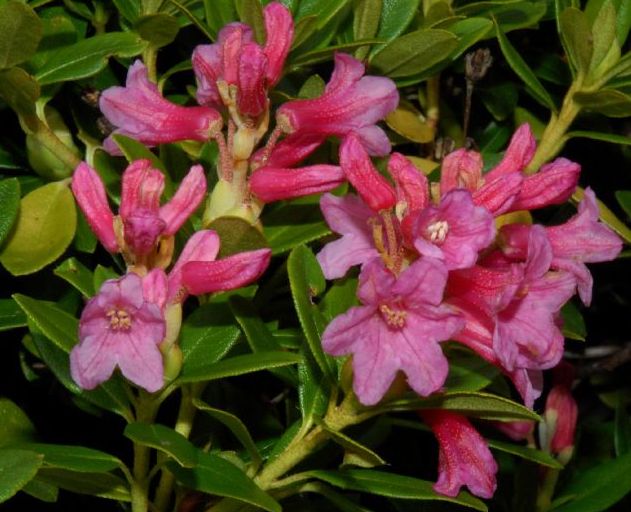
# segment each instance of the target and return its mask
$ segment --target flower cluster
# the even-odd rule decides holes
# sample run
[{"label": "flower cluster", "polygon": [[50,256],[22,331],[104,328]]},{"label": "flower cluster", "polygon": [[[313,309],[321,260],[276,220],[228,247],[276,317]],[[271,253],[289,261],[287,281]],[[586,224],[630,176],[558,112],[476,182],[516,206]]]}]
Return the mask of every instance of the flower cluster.
[{"label": "flower cluster", "polygon": [[[518,128],[501,162],[484,175],[482,159],[478,152],[460,149],[445,157],[439,187],[430,189],[427,178],[399,153],[391,154],[387,168],[395,186],[376,170],[358,136],[351,133],[342,141],[339,165],[358,194],[339,197],[327,193],[321,200],[321,209],[330,228],[342,237],[326,245],[317,256],[327,279],[343,277],[352,266],[360,265],[358,296],[361,304],[334,319],[322,335],[324,351],[335,356],[352,355],[355,394],[365,406],[379,403],[400,370],[406,375],[409,386],[423,397],[441,389],[448,374],[448,363],[440,347],[441,341],[454,340],[465,345],[502,370],[513,382],[528,407],[541,394],[541,371],[556,366],[562,357],[564,339],[560,329],[560,308],[578,291],[585,304],[590,302],[592,281],[584,263],[613,260],[621,249],[621,240],[599,221],[595,194],[588,188],[575,216],[562,225],[550,227],[512,222],[510,213],[566,202],[576,187],[580,169],[576,163],[560,158],[543,167],[536,175],[525,175],[524,170],[535,152],[535,141],[527,124]],[[488,448],[479,446],[465,459],[477,469],[466,470],[443,444],[448,431],[460,438],[482,439],[468,433],[472,428],[467,421],[446,413],[423,414],[441,442],[441,476],[435,489],[453,496],[466,483],[475,494],[491,496],[496,465],[490,462]]]}]

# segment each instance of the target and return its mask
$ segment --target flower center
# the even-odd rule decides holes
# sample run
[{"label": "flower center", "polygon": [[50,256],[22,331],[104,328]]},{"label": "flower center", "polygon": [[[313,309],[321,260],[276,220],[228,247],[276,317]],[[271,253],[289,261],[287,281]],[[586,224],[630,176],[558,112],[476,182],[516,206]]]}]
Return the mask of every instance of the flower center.
[{"label": "flower center", "polygon": [[391,307],[385,304],[379,305],[379,310],[386,322],[389,326],[397,328],[401,328],[405,326],[405,321],[407,314],[405,311],[391,308]]},{"label": "flower center", "polygon": [[132,322],[131,316],[129,314],[125,309],[111,308],[106,314],[110,321],[110,327],[114,330],[128,330],[131,328]]},{"label": "flower center", "polygon": [[435,243],[440,243],[444,242],[449,230],[449,224],[445,221],[436,221],[428,226],[426,229],[427,237],[428,235],[429,240]]}]

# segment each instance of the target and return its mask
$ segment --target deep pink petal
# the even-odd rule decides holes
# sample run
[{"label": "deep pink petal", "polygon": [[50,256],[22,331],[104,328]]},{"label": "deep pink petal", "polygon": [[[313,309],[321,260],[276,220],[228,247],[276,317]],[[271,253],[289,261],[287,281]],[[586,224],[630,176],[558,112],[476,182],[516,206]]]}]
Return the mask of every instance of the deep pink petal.
[{"label": "deep pink petal", "polygon": [[292,167],[306,158],[324,142],[326,136],[315,134],[305,134],[297,133],[288,136],[276,144],[273,149],[267,160],[263,161],[264,148],[260,150],[253,156],[253,168],[257,168],[265,166],[280,168],[287,168]]},{"label": "deep pink petal", "polygon": [[494,216],[498,216],[512,210],[516,209],[511,207],[517,199],[521,191],[524,178],[521,173],[508,173],[493,179],[486,178],[484,184],[477,190],[473,194],[473,198],[474,204],[484,207],[491,212]]},{"label": "deep pink petal", "polygon": [[391,150],[391,144],[389,139],[383,129],[375,125],[368,125],[353,130],[361,142],[367,153],[372,156],[385,156],[389,154]]},{"label": "deep pink petal", "polygon": [[429,194],[428,181],[425,175],[414,166],[409,160],[399,153],[392,153],[388,162],[388,171],[394,180],[396,187],[397,205],[403,203],[405,212],[404,215],[421,210],[426,207],[429,201]]},{"label": "deep pink petal", "polygon": [[182,268],[182,283],[188,292],[193,295],[197,295],[235,289],[249,284],[258,278],[264,272],[268,265],[271,257],[271,250],[266,249],[239,253],[220,260],[209,262],[192,261],[184,264]]},{"label": "deep pink petal", "polygon": [[139,210],[158,213],[160,198],[164,188],[164,176],[162,172],[152,167],[151,161],[144,159],[141,160],[137,160],[130,164],[124,172],[122,177],[121,200],[119,213],[123,219],[132,215]]},{"label": "deep pink petal", "polygon": [[248,116],[255,118],[259,116],[267,107],[267,102],[266,79],[265,75],[267,67],[267,59],[260,46],[255,43],[249,43],[243,46],[239,60],[239,74],[237,96],[237,103],[239,112]]},{"label": "deep pink petal", "polygon": [[463,188],[468,190],[473,193],[480,187],[482,180],[482,172],[483,164],[481,155],[477,152],[464,149],[459,149],[447,155],[442,162],[440,186],[441,195],[445,194],[451,190],[457,188]]},{"label": "deep pink petal", "polygon": [[73,175],[71,188],[78,204],[84,214],[89,225],[101,243],[109,252],[113,253],[118,252],[119,248],[113,226],[114,218],[113,214],[108,204],[104,185],[96,171],[89,166],[83,161],[76,169]]},{"label": "deep pink petal", "polygon": [[284,64],[290,49],[294,33],[294,26],[291,12],[283,5],[279,2],[271,2],[264,8],[263,12],[267,36],[264,51],[268,61],[266,75],[269,87],[275,85],[281,78]]},{"label": "deep pink petal", "polygon": [[364,265],[360,274],[358,286],[357,295],[363,304],[371,305],[375,305],[387,300],[395,294],[394,290],[396,282],[396,278],[394,274],[386,268],[380,258],[373,258]]},{"label": "deep pink petal", "polygon": [[196,95],[197,102],[201,105],[217,108],[222,106],[221,98],[216,83],[222,72],[222,57],[220,45],[216,44],[210,45],[198,45],[194,50],[192,56],[192,63],[198,85]]},{"label": "deep pink petal", "polygon": [[523,123],[515,132],[512,137],[509,145],[501,162],[486,175],[490,179],[494,179],[499,176],[511,173],[517,172],[521,173],[532,159],[536,150],[536,141],[529,124]]},{"label": "deep pink petal", "polygon": [[320,164],[296,169],[286,168],[263,167],[255,171],[249,179],[250,189],[258,198],[265,202],[271,202],[283,199],[289,199],[332,190],[346,181],[346,176],[339,166]]},{"label": "deep pink petal", "polygon": [[519,195],[512,205],[510,210],[531,210],[555,204],[561,204],[568,200],[576,188],[581,169],[579,164],[563,158],[558,158],[552,162],[542,167],[538,173],[525,178]]},{"label": "deep pink petal", "polygon": [[161,207],[159,213],[160,218],[164,221],[166,226],[163,235],[168,236],[175,234],[184,223],[189,216],[194,212],[205,197],[207,184],[203,168],[201,165],[193,165],[186,177],[182,181],[178,189],[170,201]]}]

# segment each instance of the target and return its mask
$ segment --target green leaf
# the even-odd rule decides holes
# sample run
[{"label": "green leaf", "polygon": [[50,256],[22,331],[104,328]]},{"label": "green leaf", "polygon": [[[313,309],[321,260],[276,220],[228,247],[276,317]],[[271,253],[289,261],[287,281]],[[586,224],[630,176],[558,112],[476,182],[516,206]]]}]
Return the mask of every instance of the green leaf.
[{"label": "green leaf", "polygon": [[555,503],[569,501],[557,507],[553,506],[554,512],[599,512],[607,510],[631,491],[631,479],[627,477],[631,471],[631,453],[627,453],[619,458],[593,466],[577,474],[561,491]]},{"label": "green leaf", "polygon": [[177,0],[168,0],[177,10],[181,12],[184,17],[192,24],[198,28],[208,39],[213,39],[213,35],[207,28],[203,21],[199,19],[194,12],[187,7],[184,3]]},{"label": "green leaf", "polygon": [[609,117],[618,118],[631,116],[631,96],[617,90],[611,89],[600,89],[599,91],[593,92],[581,92],[574,94],[573,98],[576,103],[580,105],[583,109],[603,114]]},{"label": "green leaf", "polygon": [[158,157],[148,148],[141,143],[134,139],[120,134],[116,134],[112,137],[129,163],[139,159],[147,159],[151,161],[152,166],[162,171],[166,175],[167,173],[164,165]]},{"label": "green leaf", "polygon": [[504,82],[493,85],[478,92],[482,95],[482,100],[485,106],[497,121],[502,121],[511,117],[514,112],[518,102],[518,94],[517,89],[514,83]]},{"label": "green leaf", "polygon": [[0,211],[0,247],[11,230],[18,213],[20,202],[20,187],[17,178],[11,178],[0,181],[0,203],[2,207]]},{"label": "green leaf", "polygon": [[95,292],[94,287],[94,277],[92,272],[74,257],[70,257],[54,269],[54,274],[65,280],[82,293],[84,297],[89,298],[93,296]]},{"label": "green leaf", "polygon": [[325,414],[329,398],[327,392],[329,388],[322,377],[322,372],[314,360],[310,352],[305,350],[304,358],[303,362],[299,364],[298,369],[299,382],[298,391],[300,409],[303,423],[302,428],[306,428],[312,424],[314,420],[321,417]]},{"label": "green leaf", "polygon": [[183,435],[168,427],[158,424],[132,423],[125,426],[124,435],[135,443],[156,449],[165,453],[183,467],[193,467],[197,464],[198,452],[196,447],[187,439]]},{"label": "green leaf", "polygon": [[[355,40],[367,39],[375,36],[378,30],[382,9],[383,0],[357,0],[354,5],[353,30],[353,35]],[[367,46],[356,50],[355,57],[361,60],[365,57],[369,49]]]},{"label": "green leaf", "polygon": [[617,40],[616,11],[611,0],[607,0],[602,5],[592,25],[593,52],[589,70],[591,75],[598,78],[607,70],[614,66],[620,60],[620,46]]},{"label": "green leaf", "polygon": [[310,99],[315,98],[321,96],[324,92],[326,85],[324,81],[319,75],[315,74],[310,76],[303,84],[300,89],[298,93],[298,98],[303,99]]},{"label": "green leaf", "polygon": [[83,494],[112,499],[117,501],[128,502],[132,501],[129,489],[125,481],[118,477],[110,473],[101,473],[77,472],[54,468],[42,468],[38,474],[38,479],[58,487],[74,493]]},{"label": "green leaf", "polygon": [[572,66],[573,71],[577,73],[587,73],[592,59],[593,47],[593,41],[591,28],[585,14],[580,10],[573,7],[569,7],[563,11],[559,17],[559,29],[563,46]]},{"label": "green leaf", "polygon": [[262,463],[262,459],[257,447],[248,430],[244,423],[236,416],[226,411],[214,408],[199,400],[195,399],[192,404],[198,409],[205,412],[228,428],[240,442],[250,455],[253,467],[258,468]]},{"label": "green leaf", "polygon": [[464,53],[469,48],[489,34],[493,28],[493,23],[489,20],[485,18],[478,18],[474,17],[456,21],[456,22],[445,28],[459,38],[456,48],[449,57],[454,60]]},{"label": "green leaf", "polygon": [[217,258],[222,258],[245,251],[251,251],[268,247],[267,241],[261,232],[251,224],[240,217],[224,216],[214,220],[209,224],[207,228],[216,231],[221,241],[220,250]]},{"label": "green leaf", "polygon": [[310,15],[302,18],[295,23],[294,36],[291,48],[297,48],[314,34],[318,28],[318,15]]},{"label": "green leaf", "polygon": [[3,331],[26,326],[26,317],[21,309],[13,299],[0,299],[0,332]]},{"label": "green leaf", "polygon": [[20,202],[20,210],[13,230],[0,254],[0,261],[9,272],[14,275],[22,275],[34,273],[55,260],[61,255],[72,241],[76,228],[76,211],[72,194],[65,182],[52,182],[27,194]]},{"label": "green leaf", "polygon": [[9,106],[13,110],[20,115],[20,118],[27,128],[34,131],[38,129],[40,122],[36,114],[35,104],[40,96],[40,87],[33,77],[21,68],[11,68],[9,69],[0,71],[0,96]]},{"label": "green leaf", "polygon": [[153,46],[159,48],[167,45],[173,42],[179,30],[179,24],[176,18],[170,15],[162,13],[145,15],[137,19],[134,24],[134,29],[142,38]]},{"label": "green leaf", "polygon": [[139,36],[131,32],[110,32],[85,39],[71,46],[65,47],[55,52],[42,68],[36,74],[37,81],[42,85],[74,80],[92,76],[104,69],[110,56],[131,57],[138,55],[146,48],[147,42],[142,40]]},{"label": "green leaf", "polygon": [[79,209],[77,217],[77,227],[73,244],[74,248],[79,251],[84,253],[93,254],[96,249],[97,243],[97,239],[90,227],[83,213]]},{"label": "green leaf", "polygon": [[0,418],[3,418],[0,422],[0,447],[16,444],[20,442],[31,440],[35,434],[35,427],[27,416],[15,403],[10,400],[5,398],[0,398]]},{"label": "green leaf", "polygon": [[532,70],[517,51],[512,45],[500,27],[496,22],[496,31],[498,40],[503,54],[512,69],[525,83],[529,91],[537,101],[556,113],[556,106],[549,94],[537,78]]},{"label": "green leaf", "polygon": [[457,352],[448,356],[449,362],[449,373],[446,381],[444,387],[451,392],[462,391],[472,392],[481,390],[490,384],[495,378],[499,374],[499,370],[476,355],[467,353]]},{"label": "green leaf", "polygon": [[15,294],[13,298],[27,315],[42,332],[46,336],[58,347],[68,354],[77,343],[78,320],[52,303],[38,300],[19,294]]},{"label": "green leaf", "polygon": [[618,202],[624,211],[627,215],[627,216],[631,217],[631,191],[624,190],[622,191],[615,191],[615,195]]},{"label": "green leaf", "polygon": [[183,355],[183,362],[182,375],[186,375],[190,372],[195,374],[223,358],[238,339],[240,333],[239,329],[234,323],[233,316],[226,303],[209,303],[195,310],[183,323],[180,335],[180,345]]},{"label": "green leaf", "polygon": [[237,20],[237,14],[234,0],[204,0],[206,22],[214,38],[224,25]]},{"label": "green leaf", "polygon": [[616,404],[614,426],[614,444],[616,455],[619,457],[631,452],[631,418],[627,410],[627,400],[622,395],[621,391]]},{"label": "green leaf", "polygon": [[44,502],[52,503],[57,502],[59,490],[56,486],[42,481],[37,476],[30,481],[20,490],[23,492]]},{"label": "green leaf", "polygon": [[204,366],[200,365],[193,368],[184,367],[182,372],[178,379],[181,382],[194,382],[215,380],[228,377],[232,377],[263,370],[267,370],[299,363],[302,359],[299,355],[287,352],[279,351],[271,351],[269,352],[259,352],[255,354],[249,354],[237,356]]},{"label": "green leaf", "polygon": [[349,2],[349,0],[300,0],[300,3],[294,19],[298,20],[304,17],[312,15],[317,15],[318,19],[318,28],[321,29],[327,25],[331,21],[344,9]]},{"label": "green leaf", "polygon": [[522,28],[533,27],[546,13],[548,3],[544,0],[491,0],[468,3],[455,9],[456,15],[464,15],[468,17],[475,16],[486,16],[491,18],[495,18],[504,31],[506,32]]},{"label": "green leaf", "polygon": [[540,417],[536,413],[524,406],[506,398],[484,392],[449,392],[441,395],[433,395],[427,398],[420,398],[414,395],[384,403],[378,408],[387,411],[400,411],[422,409],[443,409],[458,412],[464,415],[490,420],[508,421],[519,420],[530,420],[539,421]]},{"label": "green leaf", "polygon": [[289,251],[300,245],[319,239],[332,233],[327,225],[322,219],[318,204],[306,204],[298,200],[278,207],[264,217],[264,233],[272,250],[272,255],[278,255]]},{"label": "green leaf", "polygon": [[511,454],[528,461],[534,462],[540,465],[556,469],[562,469],[563,465],[556,460],[553,456],[546,452],[525,446],[489,439],[485,439],[490,447],[496,450]]},{"label": "green leaf", "polygon": [[380,39],[367,39],[365,40],[355,41],[347,43],[343,43],[312,50],[302,53],[298,56],[291,63],[293,67],[303,67],[330,60],[335,52],[340,51],[348,52],[364,46],[382,42]]},{"label": "green leaf", "polygon": [[6,501],[14,495],[30,481],[36,474],[42,463],[42,457],[36,453],[24,450],[16,449],[2,448],[0,451],[0,477],[0,503]]},{"label": "green leaf", "polygon": [[266,32],[262,7],[260,0],[235,0],[235,4],[239,17],[243,23],[247,24],[253,29],[256,41],[260,44],[264,44],[266,39]]},{"label": "green leaf", "polygon": [[121,276],[111,268],[102,266],[103,265],[98,264],[94,270],[93,281],[93,287],[95,291],[100,289],[103,283],[107,280],[112,279],[116,279]]},{"label": "green leaf", "polygon": [[[377,38],[390,42],[398,36],[403,33],[418,12],[420,0],[383,0],[381,18]],[[386,45],[381,45],[374,48],[370,56],[373,57]]]},{"label": "green leaf", "polygon": [[182,468],[172,463],[168,463],[169,470],[173,472],[178,482],[190,488],[214,495],[232,498],[261,508],[270,512],[281,512],[281,506],[270,496],[262,490],[244,473],[237,467],[220,456],[207,453],[200,453],[197,467],[190,469]]},{"label": "green leaf", "polygon": [[19,1],[7,1],[0,8],[0,62],[0,69],[8,68],[26,61],[35,53],[42,37],[43,27],[41,21],[32,8]]},{"label": "green leaf", "polygon": [[[235,317],[242,329],[251,348],[254,353],[278,350],[282,350],[281,346],[273,336],[248,299],[238,296],[230,297],[230,307]],[[278,368],[271,371],[290,385],[295,386],[297,382],[297,377],[295,371],[290,368]]]},{"label": "green leaf", "polygon": [[319,470],[307,472],[307,475],[335,486],[347,490],[363,492],[393,498],[416,500],[442,501],[452,503],[485,512],[487,508],[483,502],[465,492],[461,492],[453,498],[436,493],[433,489],[433,483],[415,478],[373,470],[359,469],[338,471],[327,471]]},{"label": "green leaf", "polygon": [[434,65],[448,58],[451,53],[458,45],[458,38],[453,34],[445,30],[433,29],[422,29],[407,34],[394,40],[384,47],[371,61],[371,65],[382,74],[392,77],[403,77],[418,74],[430,68]]},{"label": "green leaf", "polygon": [[140,15],[142,10],[141,0],[113,0],[116,9],[124,18],[133,23]]},{"label": "green leaf", "polygon": [[579,341],[584,341],[587,334],[583,317],[576,305],[572,301],[565,304],[561,310],[561,314],[563,321],[562,330],[564,337]]},{"label": "green leaf", "polygon": [[326,378],[330,378],[332,374],[329,362],[323,351],[321,344],[321,334],[325,327],[323,318],[317,307],[312,302],[312,297],[316,296],[324,290],[326,284],[320,266],[312,252],[305,246],[299,246],[290,253],[287,264],[287,268],[294,305],[303,331],[307,340],[311,353]]},{"label": "green leaf", "polygon": [[631,145],[631,137],[620,135],[615,134],[598,132],[586,131],[573,131],[566,133],[566,138],[585,138],[607,142],[613,143],[614,144]]},{"label": "green leaf", "polygon": [[371,467],[383,465],[387,464],[385,460],[372,450],[344,434],[334,429],[329,428],[326,424],[320,423],[321,428],[325,431],[330,439],[337,444],[360,458],[363,462]]},{"label": "green leaf", "polygon": [[107,453],[97,450],[80,446],[47,444],[37,443],[23,443],[19,447],[40,454],[43,458],[44,467],[50,466],[62,469],[78,472],[84,472],[105,473],[124,466],[121,460]]}]

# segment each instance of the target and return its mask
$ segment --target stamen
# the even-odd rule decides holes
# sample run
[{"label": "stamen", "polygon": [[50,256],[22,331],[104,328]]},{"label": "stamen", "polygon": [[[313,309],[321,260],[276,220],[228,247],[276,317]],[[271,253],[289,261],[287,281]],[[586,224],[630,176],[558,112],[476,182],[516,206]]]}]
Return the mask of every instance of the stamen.
[{"label": "stamen", "polygon": [[400,328],[405,327],[405,320],[407,315],[407,311],[393,309],[385,304],[379,305],[379,309],[385,319],[387,324],[393,327]]},{"label": "stamen", "polygon": [[121,309],[111,308],[106,314],[110,322],[110,327],[114,330],[128,330],[131,328],[132,322],[131,316],[129,315],[125,309]]},{"label": "stamen", "polygon": [[282,135],[283,131],[279,126],[276,126],[268,139],[263,151],[262,162],[263,167],[267,162],[274,147],[278,141],[279,137]]},{"label": "stamen", "polygon": [[449,230],[449,224],[445,221],[437,221],[428,226],[426,230],[428,236],[430,240],[435,243],[440,243],[444,242]]}]

